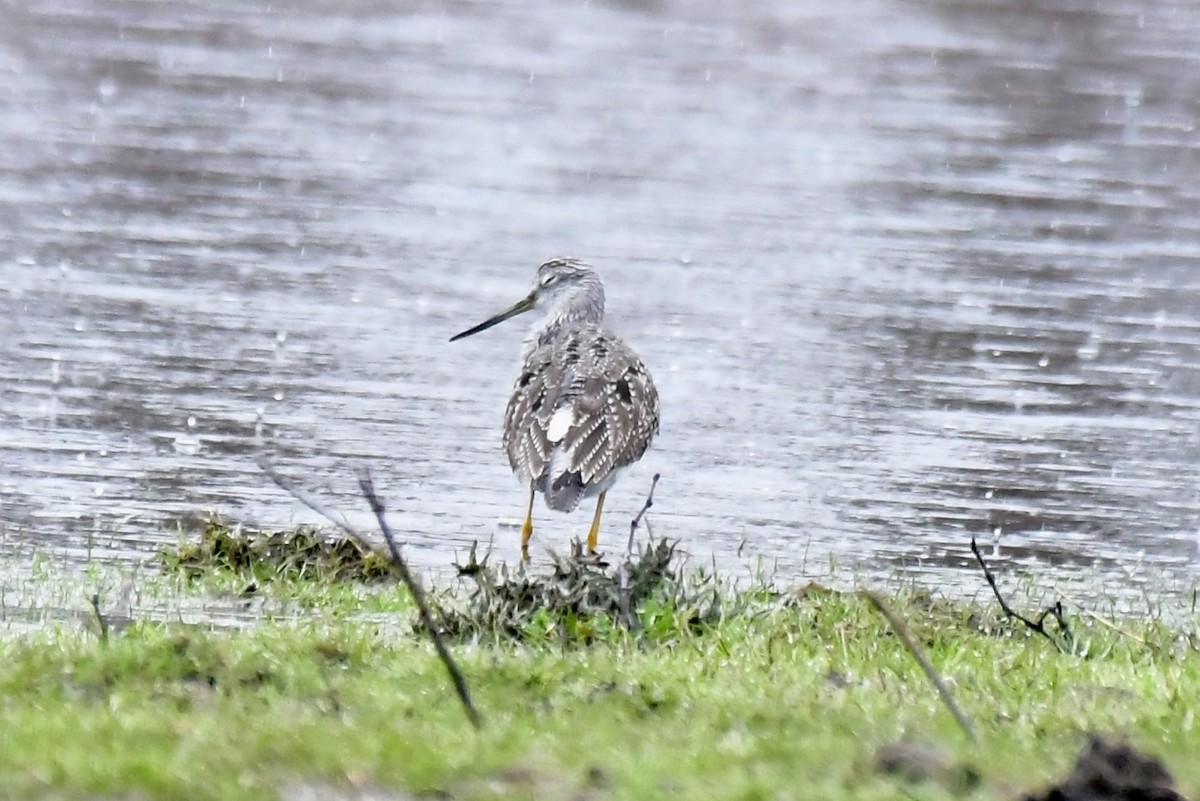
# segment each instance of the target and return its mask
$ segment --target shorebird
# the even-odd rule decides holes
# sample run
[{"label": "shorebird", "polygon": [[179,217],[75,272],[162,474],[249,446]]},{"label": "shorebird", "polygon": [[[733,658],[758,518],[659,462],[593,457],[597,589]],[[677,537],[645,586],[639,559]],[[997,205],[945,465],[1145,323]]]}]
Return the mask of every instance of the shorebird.
[{"label": "shorebird", "polygon": [[476,334],[510,318],[535,309],[545,312],[543,319],[532,327],[521,350],[521,368],[505,411],[502,440],[513,472],[530,493],[521,534],[521,558],[527,561],[534,500],[539,491],[552,511],[573,512],[584,497],[598,496],[587,544],[589,553],[595,553],[606,494],[623,470],[642,458],[659,428],[659,400],[650,373],[634,351],[603,326],[605,295],[602,280],[586,263],[573,259],[555,259],[538,266],[533,291],[506,310],[452,337],[451,342]]}]

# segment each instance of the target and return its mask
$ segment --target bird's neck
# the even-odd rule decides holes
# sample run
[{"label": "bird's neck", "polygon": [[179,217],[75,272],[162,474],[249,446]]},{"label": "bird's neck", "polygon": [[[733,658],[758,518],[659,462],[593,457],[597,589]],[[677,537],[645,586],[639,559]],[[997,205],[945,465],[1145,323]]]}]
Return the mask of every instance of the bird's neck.
[{"label": "bird's neck", "polygon": [[589,304],[564,304],[550,310],[544,319],[533,326],[526,338],[522,356],[523,361],[535,350],[548,344],[571,329],[590,324],[597,325],[602,324],[604,313],[603,297]]}]

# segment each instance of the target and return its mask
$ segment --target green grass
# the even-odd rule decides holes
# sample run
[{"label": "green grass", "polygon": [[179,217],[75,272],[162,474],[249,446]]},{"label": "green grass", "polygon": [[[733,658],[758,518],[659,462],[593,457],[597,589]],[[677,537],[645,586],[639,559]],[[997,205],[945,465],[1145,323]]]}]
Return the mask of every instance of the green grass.
[{"label": "green grass", "polygon": [[[582,625],[587,613],[529,615],[519,636],[488,637],[484,628],[453,646],[485,721],[479,732],[470,726],[428,641],[412,632],[413,610],[400,587],[355,585],[287,576],[255,589],[270,614],[244,631],[138,621],[102,640],[94,627],[66,623],[0,634],[0,798],[261,799],[298,786],[394,788],[395,793],[457,798],[774,799],[1015,798],[1063,776],[1090,731],[1118,734],[1163,760],[1185,793],[1200,791],[1199,656],[1194,619],[1170,627],[1154,620],[1120,620],[1121,634],[1088,618],[1072,617],[1078,652],[1069,655],[997,618],[994,608],[940,600],[909,588],[889,597],[979,733],[978,744],[965,737],[915,662],[876,610],[856,595],[821,590],[779,595],[762,586],[743,593],[721,586],[720,614],[699,616],[682,590],[644,599],[638,635],[611,624]],[[876,769],[876,753],[899,740],[925,743],[941,756],[942,778],[915,784]],[[246,584],[247,576],[221,569],[202,581],[159,577],[159,595],[222,595]]]}]

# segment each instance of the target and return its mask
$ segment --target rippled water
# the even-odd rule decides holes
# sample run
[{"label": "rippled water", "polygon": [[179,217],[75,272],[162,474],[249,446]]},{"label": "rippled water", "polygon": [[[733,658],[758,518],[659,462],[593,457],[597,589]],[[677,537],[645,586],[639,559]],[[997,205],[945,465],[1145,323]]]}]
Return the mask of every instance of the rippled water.
[{"label": "rippled water", "polygon": [[[175,537],[170,521],[210,511],[274,526],[312,517],[260,475],[252,459],[261,448],[283,471],[366,525],[351,468],[369,463],[420,563],[444,567],[465,543],[494,537],[500,557],[514,559],[523,498],[499,449],[499,424],[523,331],[517,322],[451,346],[447,337],[523,295],[537,263],[558,254],[590,259],[607,278],[611,324],[644,354],[662,393],[663,427],[654,451],[612,493],[605,541],[617,545],[655,470],[663,474],[652,522],[702,560],[775,559],[786,578],[827,573],[831,559],[870,574],[912,570],[942,587],[978,586],[967,546],[971,536],[1051,580],[1097,575],[1106,592],[1197,583],[1200,436],[1200,7],[1192,3],[960,0],[728,4],[681,0],[526,3],[243,2],[0,0],[0,66],[0,525],[9,540],[31,541],[69,559],[141,560]],[[561,545],[589,521],[540,511],[537,543]]]}]

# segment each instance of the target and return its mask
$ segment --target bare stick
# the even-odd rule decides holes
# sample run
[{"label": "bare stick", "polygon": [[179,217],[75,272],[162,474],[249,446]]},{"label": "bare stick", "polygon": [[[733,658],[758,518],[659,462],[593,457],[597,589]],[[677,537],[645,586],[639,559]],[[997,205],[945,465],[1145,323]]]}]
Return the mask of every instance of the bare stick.
[{"label": "bare stick", "polygon": [[476,729],[482,726],[482,720],[472,701],[467,683],[445,644],[425,597],[424,590],[412,575],[401,553],[385,516],[385,507],[375,490],[369,469],[364,467],[358,472],[359,484],[363,494],[375,515],[401,577],[417,604],[422,621],[430,634],[438,654],[446,668],[469,718]]},{"label": "bare stick", "polygon": [[[416,603],[423,624],[429,632],[438,655],[449,674],[470,721],[477,728],[482,726],[482,718],[473,703],[464,677],[445,644],[426,599],[423,589],[410,572],[384,516],[384,507],[375,490],[368,470],[364,468],[359,474],[359,485],[380,526],[394,563],[400,573],[403,582]],[[255,461],[266,475],[288,494],[360,542],[366,542],[364,538],[346,522],[338,519],[320,503],[309,497],[276,471],[265,459],[260,458]]]},{"label": "bare stick", "polygon": [[[1022,615],[1011,608],[1002,596],[994,576],[984,560],[974,537],[971,538],[971,549],[973,554],[1005,615],[1019,620],[1029,629],[1045,637],[1053,643],[1060,652],[1069,653],[1074,643],[1073,635],[1065,619],[1061,600],[1043,611],[1036,622]],[[1047,630],[1045,624],[1047,617],[1052,617],[1062,635],[1061,641]]]},{"label": "bare stick", "polygon": [[[653,476],[650,489],[642,508],[631,522],[625,561],[621,565],[619,573],[619,607],[621,615],[630,631],[636,628],[637,622],[633,616],[631,606],[630,568],[634,554],[636,530],[647,511],[653,506],[653,495],[661,475],[657,473]],[[649,521],[647,521],[647,529],[649,532]]]},{"label": "bare stick", "polygon": [[653,495],[661,476],[659,473],[655,473],[652,478],[651,486],[646,499],[641,509],[631,522],[629,539],[627,549],[627,557],[631,557],[634,549],[635,535],[636,531],[644,516],[653,507]]},{"label": "bare stick", "polygon": [[859,594],[867,599],[885,618],[894,632],[917,662],[938,692],[945,706],[949,709],[956,721],[972,742],[977,742],[977,737],[970,723],[954,701],[949,691],[930,662],[912,639],[904,623],[886,604],[879,595],[869,590],[860,590]]},{"label": "bare stick", "polygon": [[98,624],[101,642],[107,643],[109,636],[109,625],[107,620],[100,608],[99,594],[94,592],[91,598],[91,606]]},{"label": "bare stick", "polygon": [[258,467],[281,489],[303,505],[322,517],[347,534],[351,540],[361,551],[368,552],[372,550],[368,539],[349,524],[342,515],[337,515],[291,481],[279,473],[267,462],[265,458],[260,456],[255,460]]},{"label": "bare stick", "polygon": [[631,589],[629,573],[629,557],[619,567],[618,584],[618,607],[622,620],[630,631],[635,630],[639,623],[633,616],[631,606]]}]

